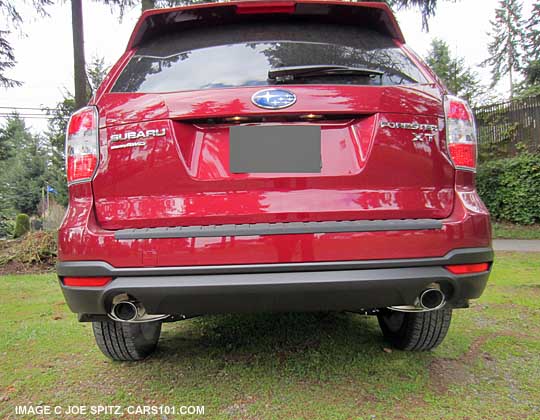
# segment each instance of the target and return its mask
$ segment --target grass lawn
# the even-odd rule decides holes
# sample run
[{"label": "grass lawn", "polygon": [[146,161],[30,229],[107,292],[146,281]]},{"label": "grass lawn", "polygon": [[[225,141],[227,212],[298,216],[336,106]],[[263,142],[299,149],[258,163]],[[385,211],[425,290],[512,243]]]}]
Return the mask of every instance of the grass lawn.
[{"label": "grass lawn", "polygon": [[[468,310],[455,311],[452,327],[446,340],[435,352],[418,354],[395,351],[387,352],[375,319],[353,314],[298,314],[207,317],[165,325],[157,354],[143,363],[114,363],[105,358],[94,345],[90,324],[78,324],[74,315],[68,312],[53,274],[8,276],[0,277],[0,419],[15,419],[14,406],[22,404],[68,405],[205,405],[205,419],[413,419],[417,420],[450,419],[540,419],[540,254],[499,254],[491,281],[485,295]],[[136,418],[175,418],[177,417],[141,417]]]},{"label": "grass lawn", "polygon": [[531,226],[520,225],[505,223],[493,223],[493,239],[540,239],[540,224],[530,225]]}]

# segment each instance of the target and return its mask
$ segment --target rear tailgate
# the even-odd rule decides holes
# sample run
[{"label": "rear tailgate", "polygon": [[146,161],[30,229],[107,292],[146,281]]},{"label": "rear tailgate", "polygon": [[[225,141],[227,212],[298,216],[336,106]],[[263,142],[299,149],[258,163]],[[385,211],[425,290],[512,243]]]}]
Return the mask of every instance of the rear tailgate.
[{"label": "rear tailgate", "polygon": [[[454,172],[444,152],[444,128],[439,101],[422,90],[399,87],[290,87],[298,98],[294,115],[282,115],[269,122],[260,121],[263,113],[250,102],[256,88],[235,89],[235,101],[231,104],[229,91],[208,91],[193,97],[192,91],[163,95],[145,95],[135,99],[110,93],[109,103],[116,105],[100,109],[105,125],[100,131],[102,157],[93,185],[97,218],[102,226],[109,229],[147,227],[302,221],[443,218],[452,212]],[[315,125],[321,127],[321,173],[231,173],[229,135],[231,125],[223,119],[236,113],[243,108],[242,116],[256,119],[248,125]],[[130,122],[123,101],[130,101],[130,107],[139,100],[145,102],[150,117],[145,122]],[[197,110],[211,103],[215,110],[211,123]],[[325,115],[321,120],[309,123],[297,117],[309,113]],[[165,135],[128,139],[129,133],[152,132]],[[430,135],[430,140],[414,141],[417,133]],[[145,145],[115,148],[139,141]],[[391,109],[408,110],[408,113],[384,112]],[[142,117],[131,113],[133,121]],[[420,129],[410,129],[414,122]],[[126,138],[120,141],[110,141],[117,138]]]}]

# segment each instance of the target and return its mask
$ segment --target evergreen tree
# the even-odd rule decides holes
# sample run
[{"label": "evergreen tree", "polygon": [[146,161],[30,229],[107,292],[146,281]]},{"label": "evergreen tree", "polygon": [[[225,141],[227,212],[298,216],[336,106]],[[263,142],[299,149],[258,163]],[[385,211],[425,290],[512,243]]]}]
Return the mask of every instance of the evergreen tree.
[{"label": "evergreen tree", "polygon": [[[17,9],[22,1],[8,0],[0,0],[0,19],[0,35],[0,87],[12,87],[21,85],[21,82],[8,78],[4,73],[15,66],[16,61],[14,51],[8,39],[12,29],[19,29],[23,23],[23,19]],[[39,15],[46,15],[45,6],[52,4],[52,0],[26,0],[26,2],[32,4]]]},{"label": "evergreen tree", "polygon": [[540,95],[540,3],[533,4],[531,15],[527,21],[525,29],[525,40],[524,44],[526,53],[525,67],[524,69],[525,79],[519,87],[519,95],[523,97],[527,96]]},{"label": "evergreen tree", "polygon": [[91,61],[87,68],[87,72],[89,84],[92,92],[96,91],[106,76],[109,70],[105,64],[105,61],[103,57],[94,56]]},{"label": "evergreen tree", "polygon": [[540,2],[536,2],[533,6],[530,17],[527,21],[525,29],[526,31],[526,40],[525,44],[527,53],[527,56],[530,61],[540,61]]},{"label": "evergreen tree", "polygon": [[490,33],[492,40],[488,46],[488,51],[491,56],[481,64],[491,66],[492,78],[492,82],[491,87],[495,86],[500,80],[504,76],[508,75],[510,84],[510,98],[514,98],[514,86],[515,84],[514,75],[522,70],[523,50],[522,52],[524,23],[522,17],[522,5],[520,0],[500,0],[499,6],[495,12],[495,20],[491,20],[492,32]]},{"label": "evergreen tree", "polygon": [[427,63],[443,82],[451,93],[465,99],[473,106],[477,104],[479,96],[482,92],[478,74],[465,65],[464,59],[460,57],[452,57],[447,43],[440,39],[434,39],[431,44],[431,48],[426,59]]},{"label": "evergreen tree", "polygon": [[47,156],[42,139],[31,134],[28,130],[23,119],[16,114],[9,118],[2,130],[3,135],[8,137],[9,142],[13,147],[11,155],[5,160],[0,161],[0,207],[14,210],[19,213],[36,214],[42,194],[42,189],[45,185],[45,175]]}]

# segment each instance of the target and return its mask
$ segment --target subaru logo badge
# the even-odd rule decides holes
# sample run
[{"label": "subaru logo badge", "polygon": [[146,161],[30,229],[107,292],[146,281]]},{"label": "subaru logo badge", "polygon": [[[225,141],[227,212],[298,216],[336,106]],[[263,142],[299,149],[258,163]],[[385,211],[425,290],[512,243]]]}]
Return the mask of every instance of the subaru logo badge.
[{"label": "subaru logo badge", "polygon": [[278,89],[266,89],[256,92],[252,97],[252,102],[257,106],[261,108],[270,109],[281,109],[286,108],[293,105],[296,101],[296,95],[288,90]]}]

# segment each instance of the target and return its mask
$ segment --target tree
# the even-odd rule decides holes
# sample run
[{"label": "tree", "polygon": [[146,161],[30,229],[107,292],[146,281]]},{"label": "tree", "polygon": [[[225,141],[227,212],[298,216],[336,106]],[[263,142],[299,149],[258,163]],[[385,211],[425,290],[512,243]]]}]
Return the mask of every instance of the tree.
[{"label": "tree", "polygon": [[103,57],[93,56],[92,60],[88,66],[86,71],[90,90],[92,93],[96,91],[106,76],[108,72],[108,68]]},{"label": "tree", "polygon": [[525,30],[525,40],[524,44],[525,50],[525,61],[524,70],[525,80],[519,85],[518,92],[521,97],[539,95],[540,93],[540,3],[533,4],[533,6],[531,15],[526,23]]},{"label": "tree", "polygon": [[11,208],[20,213],[36,214],[41,197],[41,191],[45,184],[45,175],[47,155],[42,139],[31,134],[28,130],[23,119],[16,114],[12,114],[2,129],[2,135],[9,138],[2,143],[10,143],[13,147],[11,156],[4,160],[0,161],[0,191],[2,191],[2,206]]},{"label": "tree", "polygon": [[522,17],[522,6],[520,0],[500,0],[499,6],[495,12],[495,20],[491,20],[492,32],[490,33],[492,40],[488,46],[488,51],[491,56],[481,64],[491,66],[492,80],[491,87],[495,86],[500,80],[504,76],[508,75],[510,84],[510,99],[514,98],[514,72],[520,72],[522,69],[522,64],[523,54],[522,50],[524,25]]},{"label": "tree", "polygon": [[461,57],[452,57],[447,43],[440,39],[434,39],[431,44],[431,48],[427,56],[426,60],[430,67],[444,83],[451,93],[465,99],[474,106],[477,102],[479,95],[482,91],[478,74],[465,65],[465,60]]},{"label": "tree", "polygon": [[530,16],[526,23],[525,29],[526,33],[525,47],[527,52],[527,55],[530,61],[540,61],[540,3],[536,2],[533,6]]},{"label": "tree", "polygon": [[422,15],[422,25],[423,29],[428,29],[428,24],[429,18],[435,15],[438,0],[380,0],[382,1],[386,1],[390,6],[399,8],[415,8],[419,9]]},{"label": "tree", "polygon": [[[20,30],[23,20],[17,9],[15,0],[0,0],[0,15],[6,20],[3,28],[0,27],[0,87],[9,87],[20,86],[22,82],[9,78],[5,75],[6,71],[14,67],[16,63],[14,50],[7,39],[10,34],[12,29]],[[52,0],[26,0],[28,4],[31,3],[40,15],[46,15],[45,6],[52,4]],[[20,5],[20,0],[16,2]]]}]

